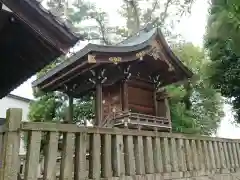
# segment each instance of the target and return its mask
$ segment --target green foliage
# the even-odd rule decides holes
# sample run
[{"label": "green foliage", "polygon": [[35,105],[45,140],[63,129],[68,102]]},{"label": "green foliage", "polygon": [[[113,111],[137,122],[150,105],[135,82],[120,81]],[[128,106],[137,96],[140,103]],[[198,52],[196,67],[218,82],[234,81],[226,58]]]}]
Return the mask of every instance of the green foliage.
[{"label": "green foliage", "polygon": [[32,102],[30,105],[29,116],[30,120],[34,121],[35,122],[39,122],[50,121],[55,120],[53,121],[58,121],[63,118],[61,113],[62,107],[64,103],[64,100],[60,99],[61,95],[57,95],[57,93],[45,93],[37,99],[37,101]]},{"label": "green foliage", "polygon": [[179,132],[190,133],[205,134],[210,135],[216,131],[221,119],[223,115],[222,108],[222,100],[220,95],[217,91],[213,89],[209,83],[208,79],[208,75],[206,71],[206,67],[208,66],[209,62],[205,57],[204,52],[199,48],[195,47],[189,43],[182,44],[178,44],[175,48],[175,52],[178,56],[195,74],[192,80],[188,82],[181,86],[173,86],[168,87],[168,91],[171,97],[170,101],[171,107],[171,111],[173,123],[173,130]]},{"label": "green foliage", "polygon": [[[56,122],[63,121],[66,117],[67,112],[68,104],[67,105],[68,98],[65,93],[57,92],[51,92],[49,93],[44,93],[38,96],[37,100],[33,102],[30,104],[29,117],[30,120],[36,122],[47,122],[45,121],[53,122],[51,121]],[[92,99],[89,95],[84,97],[76,100],[75,99],[73,107],[74,111],[73,118],[73,122],[84,123],[86,119],[91,120],[94,116],[94,108]]]},{"label": "green foliage", "polygon": [[[62,8],[63,15],[73,22],[76,27],[77,31],[86,35],[87,39],[95,40],[99,40],[99,43],[109,44],[120,41],[135,32],[144,27],[149,23],[155,26],[161,26],[167,38],[173,47],[176,53],[184,62],[187,66],[191,68],[196,75],[191,81],[187,82],[182,86],[173,85],[166,88],[170,94],[171,111],[173,123],[173,131],[178,132],[204,134],[210,134],[214,132],[218,126],[220,120],[222,107],[220,95],[209,85],[207,78],[207,72],[205,72],[208,63],[202,50],[187,43],[176,43],[176,35],[172,34],[173,17],[176,19],[176,15],[180,19],[182,14],[188,12],[194,0],[183,1],[179,0],[134,0],[132,1],[124,0],[119,11],[124,19],[126,19],[126,23],[125,27],[111,27],[108,22],[108,15],[93,4],[81,0],[71,6],[66,8],[66,2],[52,0],[51,8]],[[37,100],[31,104],[29,118],[33,121],[43,121],[50,120],[59,121],[65,117],[67,104],[67,96],[58,92],[51,93],[35,92],[34,94]],[[84,120],[93,118],[94,114],[92,99],[90,95],[81,99],[74,101],[74,121],[84,123]],[[37,76],[41,76],[54,67],[65,60],[65,58],[60,58],[40,72]],[[81,24],[87,20],[95,20],[96,25],[88,27]],[[174,13],[172,13],[174,8]]]},{"label": "green foliage", "polygon": [[208,66],[208,70],[209,78],[212,84],[215,88],[220,90],[223,96],[229,98],[235,112],[235,119],[239,124],[240,120],[240,85],[239,81],[240,77],[240,49],[239,51],[240,39],[239,33],[240,27],[240,1],[235,0],[229,1],[222,1],[212,1],[208,23],[208,27],[205,39],[205,46],[208,51],[211,61],[210,65]]}]

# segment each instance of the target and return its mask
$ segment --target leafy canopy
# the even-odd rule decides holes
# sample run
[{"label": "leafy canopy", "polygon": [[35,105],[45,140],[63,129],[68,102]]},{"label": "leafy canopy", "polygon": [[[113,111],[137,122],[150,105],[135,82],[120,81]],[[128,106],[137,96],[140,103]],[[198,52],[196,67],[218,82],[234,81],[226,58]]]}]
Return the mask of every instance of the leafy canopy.
[{"label": "leafy canopy", "polygon": [[208,28],[206,34],[205,41],[205,46],[208,51],[209,56],[211,60],[208,70],[209,78],[211,82],[215,89],[219,89],[223,96],[227,97],[232,105],[235,112],[235,118],[236,122],[240,122],[240,63],[240,51],[239,47],[240,43],[240,37],[239,33],[240,27],[240,1],[234,0],[229,1],[223,0],[214,1],[212,0],[208,22]]},{"label": "leafy canopy", "polygon": [[190,43],[182,43],[175,46],[174,50],[176,54],[185,64],[188,67],[194,72],[194,77],[190,81],[186,82],[181,86],[173,86],[168,87],[168,91],[171,97],[170,101],[171,105],[172,118],[173,124],[173,130],[178,132],[203,134],[210,135],[216,132],[218,126],[223,115],[222,108],[222,100],[220,95],[217,91],[213,89],[209,83],[206,68],[210,62],[206,58],[202,49],[199,48]]}]

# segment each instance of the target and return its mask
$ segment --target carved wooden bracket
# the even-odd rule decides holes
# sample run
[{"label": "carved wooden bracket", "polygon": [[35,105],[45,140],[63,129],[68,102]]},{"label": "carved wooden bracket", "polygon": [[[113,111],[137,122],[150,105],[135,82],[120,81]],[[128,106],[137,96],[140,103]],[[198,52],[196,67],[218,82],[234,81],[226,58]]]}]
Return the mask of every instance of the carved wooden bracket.
[{"label": "carved wooden bracket", "polygon": [[125,81],[130,80],[128,79],[132,76],[131,75],[130,71],[131,65],[129,65],[126,67],[127,66],[123,67],[119,66],[120,71],[122,72],[124,77],[123,80]]},{"label": "carved wooden bracket", "polygon": [[148,55],[152,56],[155,60],[159,60],[158,59],[165,62],[168,66],[168,71],[174,71],[174,69],[173,65],[169,62],[164,54],[161,50],[162,49],[153,46],[149,52]]},{"label": "carved wooden bracket", "polygon": [[157,96],[156,99],[159,100],[170,98],[170,97],[165,88],[162,88],[158,90],[156,96]]},{"label": "carved wooden bracket", "polygon": [[109,60],[110,61],[114,63],[115,64],[119,64],[117,63],[121,62],[122,58],[120,57],[110,57]]},{"label": "carved wooden bracket", "polygon": [[69,95],[70,94],[74,93],[75,91],[78,87],[78,85],[77,84],[69,85],[64,84],[63,86],[64,88],[64,92]]},{"label": "carved wooden bracket", "polygon": [[[91,63],[97,63],[97,60],[100,61],[102,60],[100,59],[96,59],[96,55],[90,54],[88,56],[88,62]],[[109,57],[108,60],[113,63],[116,64],[117,64],[122,61],[122,57]]]},{"label": "carved wooden bracket", "polygon": [[147,49],[149,50],[144,50],[137,53],[136,52],[136,57],[140,59],[141,60],[143,60],[144,56],[147,55],[152,56],[155,60],[159,60],[163,61],[168,64],[169,69],[168,67],[168,71],[173,71],[174,69],[173,65],[169,62],[162,51],[163,50],[159,47],[160,45],[160,44],[156,42],[152,44],[151,48]]},{"label": "carved wooden bracket", "polygon": [[141,60],[143,60],[143,57],[148,53],[145,51],[141,51],[137,53],[136,52],[136,57],[140,59]]},{"label": "carved wooden bracket", "polygon": [[88,57],[88,62],[91,63],[96,63],[96,58],[95,60],[96,55],[93,55],[89,54]]},{"label": "carved wooden bracket", "polygon": [[161,80],[160,75],[155,75],[157,76],[149,76],[150,80],[153,82],[154,86],[154,87],[156,90],[160,88],[158,87],[160,87],[162,83]]},{"label": "carved wooden bracket", "polygon": [[99,84],[103,84],[107,79],[107,77],[105,75],[106,69],[102,69],[97,71],[93,70],[90,70],[92,74],[92,77],[94,78],[90,78],[87,80],[94,84],[101,83]]}]

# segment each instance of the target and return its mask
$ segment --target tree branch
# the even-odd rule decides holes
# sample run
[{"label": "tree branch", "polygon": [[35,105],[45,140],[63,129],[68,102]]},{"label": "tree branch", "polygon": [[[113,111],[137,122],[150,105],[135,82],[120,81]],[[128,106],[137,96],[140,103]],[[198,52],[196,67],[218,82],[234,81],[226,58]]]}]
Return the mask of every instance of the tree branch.
[{"label": "tree branch", "polygon": [[135,26],[136,29],[134,30],[138,29],[139,30],[140,29],[140,25],[139,14],[137,7],[137,3],[133,0],[131,1],[129,1],[131,6],[134,10],[134,17],[136,21],[136,28]]},{"label": "tree branch", "polygon": [[104,24],[100,17],[96,16],[96,13],[95,15],[91,14],[90,17],[95,20],[98,24],[100,29],[100,32],[102,36],[103,37],[99,39],[103,40],[106,45],[111,45],[111,43],[108,39],[106,35],[106,33],[105,29],[106,29]]},{"label": "tree branch", "polygon": [[167,0],[165,8],[162,14],[161,13],[160,21],[159,25],[162,26],[164,24],[167,17],[168,8],[169,8],[172,3],[172,0]]},{"label": "tree branch", "polygon": [[145,27],[148,23],[148,22],[152,21],[152,15],[156,9],[156,8],[158,4],[158,0],[155,0],[154,4],[153,2],[153,7],[149,15],[149,18],[147,20],[145,25],[144,25]]},{"label": "tree branch", "polygon": [[105,28],[103,24],[100,19],[97,18],[95,19],[96,21],[99,25],[100,31],[102,35],[102,39],[106,45],[110,45],[111,44],[107,38],[105,32],[106,34],[105,29]]},{"label": "tree branch", "polygon": [[[139,16],[140,18],[137,6],[137,2],[133,0],[124,0],[124,1],[128,6],[129,4],[129,6],[133,11],[133,17],[136,23],[134,28],[133,33],[137,33],[135,32],[138,31],[140,28],[140,21]],[[128,19],[130,18],[128,15]],[[128,13],[129,15],[129,12]]]}]

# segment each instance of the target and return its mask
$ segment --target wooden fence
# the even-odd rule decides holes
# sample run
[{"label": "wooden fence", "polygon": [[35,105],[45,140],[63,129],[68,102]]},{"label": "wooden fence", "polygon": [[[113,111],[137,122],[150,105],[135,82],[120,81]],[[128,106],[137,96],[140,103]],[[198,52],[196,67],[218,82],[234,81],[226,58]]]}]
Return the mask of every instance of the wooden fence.
[{"label": "wooden fence", "polygon": [[[59,136],[63,135],[63,140],[61,144],[61,155],[59,179],[63,180],[98,179],[102,178],[107,179],[114,177],[126,178],[141,177],[146,174],[152,180],[153,176],[157,179],[171,179],[185,177],[193,177],[200,173],[204,174],[237,171],[240,163],[240,141],[235,140],[205,137],[196,137],[189,135],[162,133],[147,131],[134,131],[125,129],[103,128],[85,128],[74,125],[67,124],[39,123],[21,122],[21,110],[17,109],[10,109],[7,113],[7,122],[5,132],[3,136],[4,141],[2,158],[3,164],[0,173],[1,180],[16,180],[19,172],[20,163],[19,152],[20,132],[25,132],[28,136],[28,142],[25,166],[23,174],[23,179],[28,180],[34,180],[40,178],[47,180],[55,179],[57,175],[57,158],[59,154]],[[41,157],[44,157],[43,170],[43,175],[39,178],[39,164]],[[40,150],[43,137],[45,144],[42,153]],[[89,150],[89,157],[86,155]]]}]

